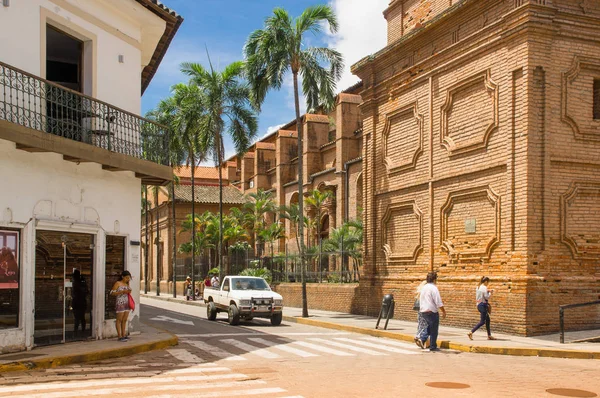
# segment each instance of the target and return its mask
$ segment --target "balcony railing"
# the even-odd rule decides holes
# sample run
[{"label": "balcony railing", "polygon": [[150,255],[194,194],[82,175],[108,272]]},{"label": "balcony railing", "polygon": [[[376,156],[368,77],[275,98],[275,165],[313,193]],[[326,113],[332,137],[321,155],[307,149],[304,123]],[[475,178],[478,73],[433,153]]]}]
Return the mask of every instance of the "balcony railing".
[{"label": "balcony railing", "polygon": [[38,77],[0,62],[0,119],[25,127],[105,149],[109,151],[168,166],[168,131],[166,127],[106,103]]}]

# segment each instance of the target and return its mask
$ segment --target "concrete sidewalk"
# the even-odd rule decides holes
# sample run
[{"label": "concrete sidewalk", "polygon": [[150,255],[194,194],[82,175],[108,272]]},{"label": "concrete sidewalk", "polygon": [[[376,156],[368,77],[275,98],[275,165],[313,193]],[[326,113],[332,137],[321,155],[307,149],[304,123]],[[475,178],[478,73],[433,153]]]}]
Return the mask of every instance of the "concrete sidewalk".
[{"label": "concrete sidewalk", "polygon": [[[488,341],[484,328],[474,334],[474,341],[469,340],[467,334],[468,330],[454,327],[444,326],[442,319],[440,328],[438,345],[442,348],[447,348],[465,352],[505,355],[587,359],[600,359],[600,343],[573,343],[559,344],[559,334],[531,337],[523,337],[496,333],[492,333],[498,340]],[[390,319],[387,330],[382,330],[386,320],[381,321],[379,330],[375,329],[377,318],[373,317],[343,313],[309,309],[309,318],[301,318],[301,308],[284,307],[284,321],[300,323],[315,326],[413,342],[417,326],[416,320],[414,322]],[[203,301],[186,301],[184,296],[174,298],[169,293],[158,296],[151,294],[141,295],[150,299],[163,300],[198,306],[204,306]],[[600,329],[587,331],[566,333],[566,341],[594,338],[600,336]]]},{"label": "concrete sidewalk", "polygon": [[22,371],[57,367],[71,364],[95,361],[132,355],[143,352],[162,349],[179,344],[177,337],[167,332],[142,324],[139,332],[133,334],[128,342],[120,342],[115,338],[111,339],[76,342],[49,346],[37,347],[30,351],[6,354],[0,355],[0,374],[12,371]]}]

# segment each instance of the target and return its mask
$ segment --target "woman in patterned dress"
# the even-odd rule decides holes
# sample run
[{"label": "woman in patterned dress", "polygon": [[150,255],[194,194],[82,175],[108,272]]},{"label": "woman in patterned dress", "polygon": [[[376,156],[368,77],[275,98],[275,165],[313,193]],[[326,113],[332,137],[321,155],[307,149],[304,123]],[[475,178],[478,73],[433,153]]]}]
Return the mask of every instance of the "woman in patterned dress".
[{"label": "woman in patterned dress", "polygon": [[115,283],[110,293],[111,295],[116,297],[116,327],[118,336],[118,340],[124,342],[128,341],[126,330],[127,321],[130,310],[129,305],[129,295],[132,290],[129,286],[131,276],[130,272],[126,270],[122,272],[120,280]]}]

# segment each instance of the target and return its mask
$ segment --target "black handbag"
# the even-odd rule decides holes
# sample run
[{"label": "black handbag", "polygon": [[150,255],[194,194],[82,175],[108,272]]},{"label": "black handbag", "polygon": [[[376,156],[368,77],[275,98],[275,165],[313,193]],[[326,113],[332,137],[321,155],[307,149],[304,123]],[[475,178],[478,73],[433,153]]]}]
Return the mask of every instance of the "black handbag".
[{"label": "black handbag", "polygon": [[418,298],[416,299],[415,300],[415,301],[413,305],[413,310],[415,311],[419,311],[420,309],[420,299]]}]

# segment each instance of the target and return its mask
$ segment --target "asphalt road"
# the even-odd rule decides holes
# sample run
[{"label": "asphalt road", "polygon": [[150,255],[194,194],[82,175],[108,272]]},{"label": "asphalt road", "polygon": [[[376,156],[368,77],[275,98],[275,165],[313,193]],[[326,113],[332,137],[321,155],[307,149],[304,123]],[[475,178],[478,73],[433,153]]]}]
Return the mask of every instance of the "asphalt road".
[{"label": "asphalt road", "polygon": [[57,398],[88,396],[145,397],[226,397],[249,396],[281,398],[290,397],[557,397],[548,391],[569,394],[561,396],[596,396],[600,391],[600,361],[521,357],[494,356],[447,351],[432,353],[407,343],[286,322],[276,328],[267,320],[255,320],[233,327],[226,323],[226,314],[220,314],[217,321],[206,321],[205,308],[149,299],[142,299],[142,322],[178,334],[181,344],[170,349],[89,364],[15,374],[0,379],[0,396]]}]

